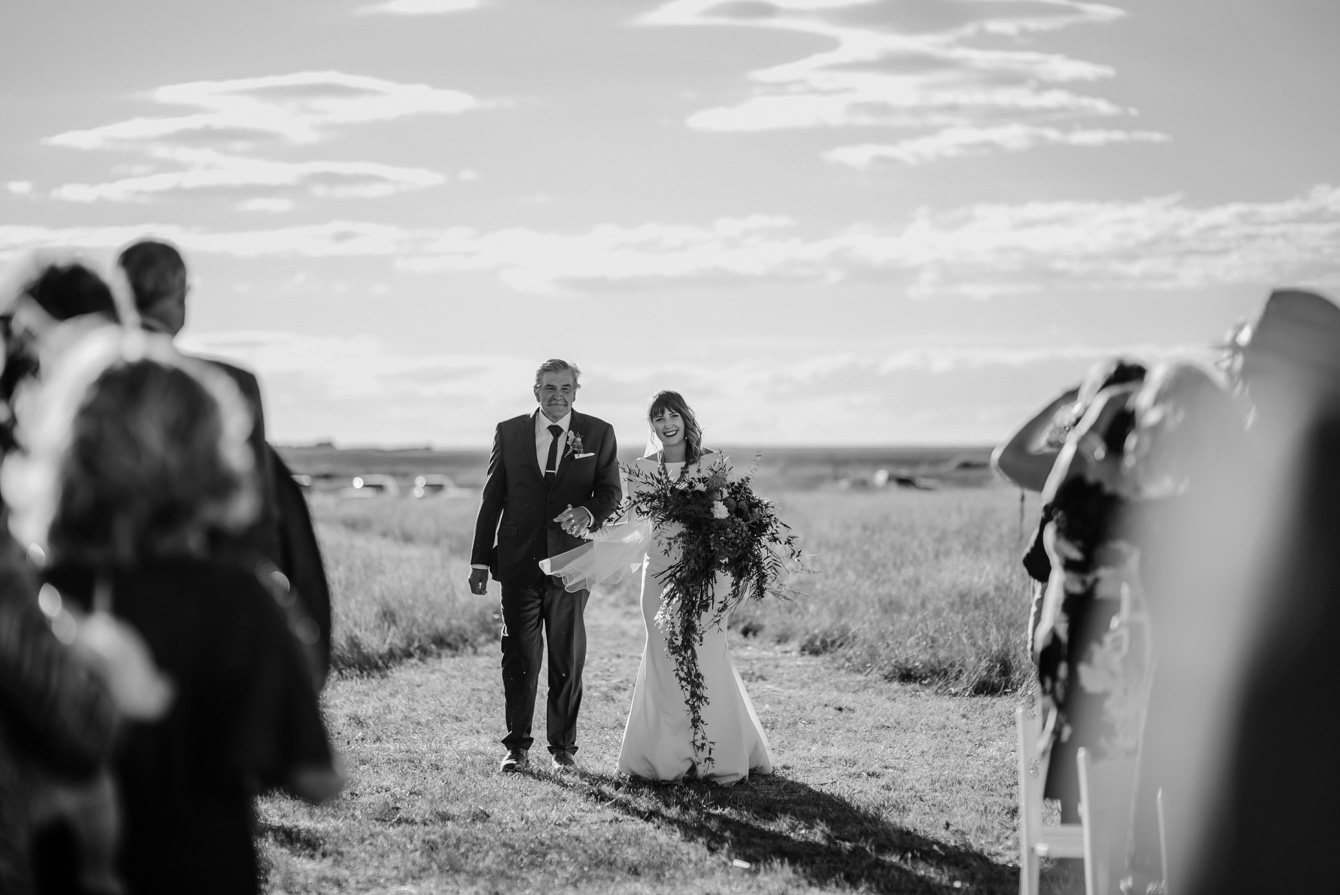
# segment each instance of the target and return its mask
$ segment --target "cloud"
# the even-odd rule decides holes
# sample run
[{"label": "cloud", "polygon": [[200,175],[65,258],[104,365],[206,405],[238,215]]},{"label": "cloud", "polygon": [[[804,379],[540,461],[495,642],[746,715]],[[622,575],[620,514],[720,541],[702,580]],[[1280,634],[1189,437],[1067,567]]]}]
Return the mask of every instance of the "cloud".
[{"label": "cloud", "polygon": [[15,195],[31,195],[33,192],[33,185],[30,181],[22,180],[17,180],[13,181],[9,181],[5,184],[6,190]]},{"label": "cloud", "polygon": [[[807,35],[820,40],[822,48],[786,62],[750,72],[735,101],[690,113],[685,124],[698,130],[748,132],[793,128],[888,127],[967,131],[1009,126],[1043,128],[1085,118],[1126,116],[1134,111],[1102,97],[1076,91],[1067,85],[1101,82],[1116,75],[1111,66],[1034,49],[1035,35],[1078,26],[1109,24],[1126,14],[1116,7],[1077,0],[991,0],[987,2],[948,2],[917,0],[669,0],[642,17],[639,23],[650,26],[727,26]],[[1017,151],[1046,143],[1041,140],[1010,147]],[[1002,39],[1017,45],[1001,47]]]},{"label": "cloud", "polygon": [[499,355],[462,355],[458,353],[411,356],[373,336],[320,336],[286,331],[233,331],[181,338],[181,346],[188,352],[229,359],[255,370],[265,378],[296,378],[307,393],[331,400],[369,398],[392,400],[425,400],[467,396],[479,391],[484,381],[512,381],[525,384],[533,374],[533,362]]},{"label": "cloud", "polygon": [[[941,344],[813,354],[801,339],[780,350],[761,345],[751,353],[716,352],[732,360],[716,363],[595,361],[585,364],[584,386],[594,412],[614,424],[625,447],[638,444],[644,433],[648,396],[670,384],[689,396],[713,444],[903,442],[911,436],[984,442],[998,437],[1031,407],[1029,401],[1001,405],[983,383],[1003,384],[1000,394],[1045,397],[1054,384],[1077,378],[1090,363],[1119,354],[1152,362],[1175,358],[1205,359],[1205,347],[1192,344],[973,345]],[[497,353],[410,354],[373,336],[323,336],[287,331],[237,331],[182,338],[182,347],[189,352],[227,358],[257,371],[265,385],[278,441],[302,441],[326,434],[343,443],[440,443],[487,448],[495,421],[528,410],[526,385],[533,375],[534,358]],[[775,412],[783,398],[788,413]]]},{"label": "cloud", "polygon": [[457,115],[490,105],[466,93],[332,71],[313,72],[220,81],[200,81],[160,87],[149,98],[162,105],[191,107],[196,110],[184,115],[133,118],[93,128],[59,133],[44,141],[49,145],[74,149],[140,153],[150,160],[131,176],[100,183],[68,183],[54,190],[54,198],[79,202],[115,201],[142,202],[193,191],[264,191],[267,199],[276,188],[290,193],[283,197],[368,198],[433,187],[447,182],[447,176],[432,170],[359,161],[304,160],[280,161],[262,156],[265,150],[283,146],[306,147],[326,141],[345,129],[420,115]]},{"label": "cloud", "polygon": [[175,117],[140,117],[91,129],[63,132],[45,140],[50,145],[82,149],[138,149],[157,144],[179,145],[200,142],[246,149],[266,140],[277,140],[296,145],[320,142],[336,127],[384,122],[415,115],[455,115],[485,107],[485,103],[464,92],[329,71],[310,71],[283,75],[216,81],[202,81],[163,86],[151,92],[150,98],[161,105],[193,107],[202,111]]},{"label": "cloud", "polygon": [[974,118],[982,119],[1010,114],[1031,114],[1051,118],[1077,115],[1118,116],[1125,110],[1106,100],[1078,95],[1064,90],[1038,90],[1012,87],[969,90],[919,90],[907,84],[874,83],[839,94],[760,95],[732,107],[703,110],[688,117],[689,127],[720,132],[746,132],[787,128],[866,126],[930,127],[953,126]]},{"label": "cloud", "polygon": [[293,200],[278,198],[255,198],[240,202],[235,206],[238,211],[250,211],[272,213],[283,213],[291,210],[296,206]]},{"label": "cloud", "polygon": [[919,210],[897,224],[858,223],[829,232],[807,232],[798,221],[780,217],[723,218],[705,225],[650,223],[632,226],[602,224],[583,231],[558,233],[530,229],[416,228],[339,219],[325,224],[223,231],[156,225],[104,228],[54,228],[0,224],[0,257],[52,244],[113,249],[151,229],[194,253],[215,253],[247,258],[381,257],[401,272],[491,272],[517,290],[535,293],[594,290],[614,283],[624,287],[699,279],[835,282],[852,278],[884,277],[916,297],[960,296],[987,299],[1045,292],[1082,294],[1098,290],[1189,290],[1236,284],[1266,287],[1287,281],[1328,287],[1340,283],[1340,187],[1323,185],[1282,201],[1195,206],[1176,194],[1126,201],[1063,201],[971,205],[944,212]]},{"label": "cloud", "polygon": [[984,154],[994,151],[1021,151],[1041,146],[1098,147],[1120,143],[1162,143],[1172,138],[1159,132],[1088,129],[1064,129],[1020,124],[1010,124],[996,127],[959,127],[949,128],[928,136],[910,139],[892,144],[865,144],[840,147],[824,153],[825,160],[864,169],[884,160],[915,166],[939,160]]},{"label": "cloud", "polygon": [[358,7],[353,11],[355,15],[437,15],[466,11],[481,7],[481,0],[385,0],[387,1]]},{"label": "cloud", "polygon": [[370,198],[436,186],[447,182],[445,175],[426,169],[393,166],[369,162],[282,162],[228,155],[209,150],[171,152],[170,158],[190,165],[187,169],[142,175],[99,184],[65,184],[52,191],[52,198],[75,202],[118,201],[123,202],[142,202],[164,194],[195,192],[264,189],[268,195],[253,201],[271,200],[274,190],[280,190],[321,198]]}]

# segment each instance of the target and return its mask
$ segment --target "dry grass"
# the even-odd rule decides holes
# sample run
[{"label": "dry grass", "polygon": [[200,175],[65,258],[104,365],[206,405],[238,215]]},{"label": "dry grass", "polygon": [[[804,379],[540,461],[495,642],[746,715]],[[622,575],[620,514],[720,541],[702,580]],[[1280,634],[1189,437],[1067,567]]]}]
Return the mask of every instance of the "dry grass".
[{"label": "dry grass", "polygon": [[468,548],[460,541],[469,524],[462,515],[452,515],[455,504],[408,501],[337,501],[329,499],[314,502],[319,534],[331,584],[333,609],[332,666],[338,674],[382,672],[405,660],[468,651],[492,642],[496,636],[497,601],[470,595],[467,585]]},{"label": "dry grass", "polygon": [[[1021,524],[1018,492],[997,487],[935,491],[798,491],[777,493],[782,514],[801,535],[819,573],[793,582],[809,595],[793,601],[746,605],[732,622],[739,631],[797,644],[807,653],[830,655],[852,668],[887,679],[936,685],[952,693],[983,695],[1015,692],[1028,685],[1029,666],[1022,639],[1029,603],[1028,584],[1018,564],[1023,542],[1033,521],[1031,504]],[[382,671],[399,660],[479,647],[494,637],[495,600],[472,597],[465,586],[474,501],[382,499],[355,502],[324,498],[313,501],[335,590],[335,660],[337,671]]]},{"label": "dry grass", "polygon": [[832,655],[851,667],[889,680],[933,684],[953,693],[979,695],[1015,692],[1028,686],[1031,669],[1023,638],[1030,597],[1029,584],[1018,562],[1036,510],[1027,506],[1021,523],[1018,491],[995,487],[937,491],[815,492],[784,495],[779,503],[784,516],[802,535],[819,574],[799,577],[793,584],[808,595],[793,601],[747,605],[735,617],[736,626],[777,640],[798,642],[804,652]]},{"label": "dry grass", "polygon": [[788,892],[1005,893],[1017,891],[1012,699],[959,699],[855,674],[786,645],[734,636],[733,653],[773,745],[778,773],[727,789],[709,785],[653,786],[618,778],[613,769],[641,648],[640,615],[632,599],[596,595],[588,611],[590,646],[579,745],[582,776],[559,777],[542,766],[523,776],[497,773],[502,727],[501,688],[496,654],[462,655],[405,664],[386,675],[336,679],[326,697],[333,736],[354,770],[349,790],[330,805],[314,809],[280,797],[264,800],[262,816],[271,892],[390,892],[775,893]]},{"label": "dry grass", "polygon": [[[582,776],[558,777],[542,767],[523,775],[501,775],[502,696],[496,648],[496,583],[487,598],[471,597],[465,588],[473,501],[314,501],[335,591],[337,674],[324,696],[333,739],[352,769],[351,785],[335,802],[315,809],[277,796],[262,801],[261,818],[270,892],[541,893],[1016,892],[1018,887],[1013,695],[966,698],[950,694],[1017,691],[1026,679],[1020,641],[1028,600],[1016,557],[1032,518],[1021,521],[1017,493],[1001,489],[931,492],[797,492],[777,494],[784,514],[805,537],[823,573],[798,582],[809,598],[745,607],[733,621],[732,650],[774,748],[778,773],[723,790],[709,785],[651,786],[618,778],[613,770],[642,645],[641,615],[631,587],[594,594],[587,614],[590,643],[579,741]],[[1053,870],[1044,875],[1044,892],[1073,888],[1074,878]]]}]

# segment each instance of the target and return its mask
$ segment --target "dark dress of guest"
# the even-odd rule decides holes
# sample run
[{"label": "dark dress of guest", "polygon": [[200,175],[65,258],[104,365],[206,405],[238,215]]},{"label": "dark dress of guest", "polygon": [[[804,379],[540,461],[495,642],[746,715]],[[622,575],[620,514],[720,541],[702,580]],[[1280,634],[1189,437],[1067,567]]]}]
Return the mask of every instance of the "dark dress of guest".
[{"label": "dark dress of guest", "polygon": [[1149,661],[1149,646],[1137,566],[1137,553],[1124,528],[1126,505],[1120,492],[1121,452],[1132,422],[1130,385],[1108,389],[1100,394],[1062,451],[1043,496],[1051,515],[1044,536],[1052,568],[1034,644],[1043,728],[1038,752],[1049,756],[1044,796],[1060,800],[1065,822],[1078,821],[1077,751],[1083,745],[1100,761],[1133,756],[1137,747]]},{"label": "dark dress of guest", "polygon": [[33,807],[39,788],[59,779],[75,785],[91,783],[110,755],[117,719],[114,703],[106,689],[54,634],[48,619],[38,607],[35,582],[22,555],[7,532],[0,533],[0,891],[9,895],[27,895],[36,890],[42,868],[32,866],[40,818],[34,816]]},{"label": "dark dress of guest", "polygon": [[15,459],[30,484],[14,504],[15,529],[46,549],[50,580],[75,603],[110,612],[137,630],[176,692],[169,711],[157,721],[128,722],[113,768],[125,809],[120,871],[132,893],[255,893],[258,885],[253,804],[256,794],[278,786],[316,802],[337,792],[341,782],[320,713],[312,676],[294,631],[285,591],[272,590],[249,569],[213,559],[208,548],[215,529],[236,530],[253,519],[257,501],[245,406],[229,381],[207,366],[181,357],[163,336],[111,328],[86,336],[44,386],[42,405],[69,420],[46,419],[26,441],[30,456]]},{"label": "dark dress of guest", "polygon": [[[992,453],[991,464],[998,473],[1025,491],[1042,493],[1070,433],[1083,417],[1098,395],[1109,387],[1139,382],[1146,374],[1146,366],[1136,361],[1114,356],[1091,366],[1080,384],[1060,394],[1017,428]],[[1051,521],[1052,507],[1044,501],[1039,518],[1022,559],[1022,565],[1033,583],[1027,635],[1028,652],[1031,656],[1042,611],[1046,588],[1051,576],[1051,564],[1044,541],[1045,528]]]}]

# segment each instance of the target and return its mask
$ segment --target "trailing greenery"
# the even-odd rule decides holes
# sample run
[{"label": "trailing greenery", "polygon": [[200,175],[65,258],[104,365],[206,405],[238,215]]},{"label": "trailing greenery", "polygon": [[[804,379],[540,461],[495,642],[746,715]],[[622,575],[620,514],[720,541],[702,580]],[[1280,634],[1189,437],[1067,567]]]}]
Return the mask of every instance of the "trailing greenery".
[{"label": "trailing greenery", "polygon": [[[727,461],[720,456],[712,462],[684,466],[672,476],[663,462],[651,472],[635,465],[626,469],[630,492],[625,501],[634,514],[648,519],[660,535],[652,542],[672,561],[657,577],[662,585],[662,599],[655,621],[664,636],[690,719],[695,752],[710,765],[713,743],[706,738],[702,713],[709,699],[696,655],[706,629],[721,625],[744,599],[762,600],[769,595],[785,595],[789,572],[802,564],[797,538],[778,516],[771,502],[756,495],[750,485],[750,475],[734,475]],[[717,587],[722,574],[730,578],[729,589]]]}]

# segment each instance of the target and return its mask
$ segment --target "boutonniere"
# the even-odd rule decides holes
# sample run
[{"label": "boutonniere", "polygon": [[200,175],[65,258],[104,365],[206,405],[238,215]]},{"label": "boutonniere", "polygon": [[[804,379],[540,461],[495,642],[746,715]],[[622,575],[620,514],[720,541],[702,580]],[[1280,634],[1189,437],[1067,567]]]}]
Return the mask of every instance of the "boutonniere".
[{"label": "boutonniere", "polygon": [[566,453],[569,457],[576,454],[583,454],[585,450],[582,440],[581,435],[575,431],[570,429],[567,434]]}]

